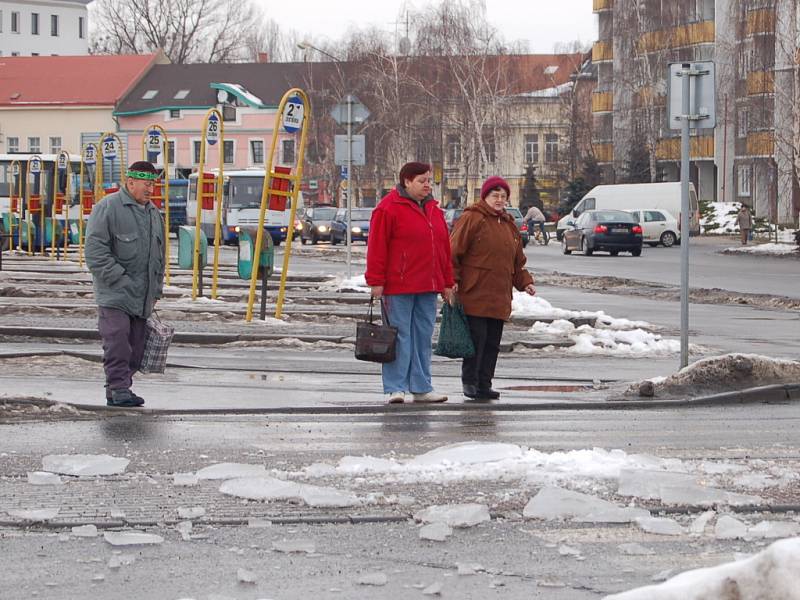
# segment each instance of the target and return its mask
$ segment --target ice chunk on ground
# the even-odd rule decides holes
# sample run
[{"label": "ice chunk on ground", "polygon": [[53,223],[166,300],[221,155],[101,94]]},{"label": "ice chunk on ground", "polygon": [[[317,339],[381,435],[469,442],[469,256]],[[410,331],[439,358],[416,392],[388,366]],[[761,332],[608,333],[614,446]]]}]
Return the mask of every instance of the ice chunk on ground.
[{"label": "ice chunk on ground", "polygon": [[420,528],[419,533],[419,539],[443,542],[452,534],[452,528],[443,522],[434,522]]},{"label": "ice chunk on ground", "polygon": [[422,595],[441,595],[443,587],[443,584],[440,582],[436,582],[422,590]]},{"label": "ice chunk on ground", "polygon": [[148,545],[161,544],[164,540],[162,536],[142,532],[124,531],[118,532],[112,531],[104,532],[104,537],[105,541],[113,546]]},{"label": "ice chunk on ground", "polygon": [[636,520],[637,525],[644,531],[651,534],[677,536],[684,533],[684,529],[674,519],[655,517],[638,517]]},{"label": "ice chunk on ground", "polygon": [[485,570],[483,566],[479,564],[475,563],[456,563],[457,570],[457,574],[463,576],[474,575],[481,571]]},{"label": "ice chunk on ground", "polygon": [[695,506],[709,506],[718,504],[737,505],[758,504],[763,501],[760,497],[734,493],[719,489],[704,486],[699,484],[696,477],[689,474],[655,470],[621,469],[618,490],[619,495],[650,499],[658,499],[667,504],[677,504]]},{"label": "ice chunk on ground", "polygon": [[701,600],[731,598],[751,599],[768,597],[772,600],[800,600],[800,589],[797,584],[800,571],[800,538],[792,538],[776,542],[758,554],[750,558],[709,568],[698,569],[685,572],[659,585],[649,586],[605,597],[605,600]]},{"label": "ice chunk on ground", "polygon": [[324,463],[314,463],[304,468],[304,474],[310,477],[322,477],[331,476],[336,474],[336,468],[330,464]]},{"label": "ice chunk on ground", "polygon": [[129,459],[107,455],[88,455],[76,454],[74,455],[47,455],[42,460],[43,470],[48,472],[74,476],[99,476],[120,474],[124,473],[129,463]]},{"label": "ice chunk on ground", "polygon": [[388,578],[385,574],[381,572],[375,573],[368,573],[360,576],[357,582],[360,585],[383,586],[388,583]]},{"label": "ice chunk on ground", "polygon": [[489,507],[483,504],[467,503],[468,504],[435,505],[414,514],[414,520],[430,523],[444,523],[451,527],[465,528],[473,526],[483,522],[490,521]]},{"label": "ice chunk on ground", "polygon": [[654,555],[656,552],[640,544],[633,542],[635,543],[626,543],[618,545],[617,547],[620,552],[625,555],[634,556],[643,556]]},{"label": "ice chunk on ground", "polygon": [[179,533],[184,541],[189,541],[191,538],[191,533],[193,529],[193,525],[191,521],[182,521],[176,524],[176,528]]},{"label": "ice chunk on ground", "polygon": [[297,499],[301,500],[311,507],[350,507],[360,505],[362,501],[352,493],[331,488],[296,483],[268,477],[257,477],[255,478],[242,478],[225,481],[220,488],[220,493],[255,500],[288,500]]},{"label": "ice chunk on ground", "polygon": [[367,456],[358,457],[346,456],[341,458],[335,471],[342,474],[356,474],[370,472],[387,472],[397,467],[397,463],[391,460]]},{"label": "ice chunk on ground", "polygon": [[177,509],[179,517],[185,520],[189,520],[199,518],[206,514],[206,509],[201,506],[197,506],[193,507],[180,507]]},{"label": "ice chunk on ground", "polygon": [[257,579],[256,575],[254,573],[243,568],[239,568],[237,571],[237,579],[239,583],[254,584],[256,583]]},{"label": "ice chunk on ground", "polygon": [[715,537],[718,539],[743,539],[747,537],[747,525],[741,521],[728,515],[723,516],[718,518],[715,527]]},{"label": "ice chunk on ground", "polygon": [[45,521],[53,519],[59,514],[59,508],[45,508],[43,509],[7,509],[6,511],[10,516],[21,519],[31,521]]},{"label": "ice chunk on ground", "polygon": [[448,463],[453,464],[475,464],[495,462],[510,459],[518,459],[522,457],[523,451],[521,447],[513,444],[468,442],[440,447],[412,459],[408,464],[415,465],[427,465]]},{"label": "ice chunk on ground", "polygon": [[134,555],[124,554],[119,554],[111,557],[108,562],[108,568],[113,569],[118,569],[122,566],[129,566],[135,563],[136,558]]},{"label": "ice chunk on ground", "polygon": [[311,554],[316,551],[316,547],[314,541],[303,539],[289,540],[274,541],[272,544],[272,550],[285,553],[304,553]]},{"label": "ice chunk on ground", "polygon": [[218,463],[199,470],[196,474],[197,478],[203,480],[216,480],[266,476],[267,472],[263,465],[236,463]]},{"label": "ice chunk on ground", "polygon": [[96,526],[92,524],[86,524],[88,525],[78,526],[72,527],[71,531],[73,536],[80,537],[95,537],[99,534]]},{"label": "ice chunk on ground", "polygon": [[793,537],[797,536],[800,531],[800,525],[794,522],[778,521],[763,521],[748,529],[748,534],[752,537],[756,537],[773,539]]},{"label": "ice chunk on ground", "polygon": [[580,549],[569,546],[565,544],[561,544],[558,548],[559,555],[564,556],[580,556],[581,554]]},{"label": "ice chunk on ground", "polygon": [[548,519],[571,519],[581,522],[592,522],[623,523],[630,522],[639,517],[647,517],[651,514],[647,510],[628,507],[620,507],[612,503],[593,496],[572,491],[553,486],[545,486],[527,504],[523,511],[523,516],[527,518]]},{"label": "ice chunk on ground", "polygon": [[690,533],[695,534],[703,534],[708,523],[715,515],[717,513],[714,511],[706,511],[694,519],[689,528]]},{"label": "ice chunk on ground", "polygon": [[60,476],[54,473],[39,471],[27,473],[27,480],[30,485],[62,485],[63,482]]},{"label": "ice chunk on ground", "polygon": [[181,487],[187,487],[196,486],[199,480],[196,474],[192,473],[175,473],[173,476],[173,485]]}]

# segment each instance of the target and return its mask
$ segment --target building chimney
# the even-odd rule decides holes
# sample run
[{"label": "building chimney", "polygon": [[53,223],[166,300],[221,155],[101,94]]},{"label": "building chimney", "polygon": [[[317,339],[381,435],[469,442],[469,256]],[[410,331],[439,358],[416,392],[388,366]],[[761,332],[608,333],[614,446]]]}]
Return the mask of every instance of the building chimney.
[{"label": "building chimney", "polygon": [[260,63],[268,63],[269,61],[269,56],[267,52],[258,52],[257,57],[257,62]]}]

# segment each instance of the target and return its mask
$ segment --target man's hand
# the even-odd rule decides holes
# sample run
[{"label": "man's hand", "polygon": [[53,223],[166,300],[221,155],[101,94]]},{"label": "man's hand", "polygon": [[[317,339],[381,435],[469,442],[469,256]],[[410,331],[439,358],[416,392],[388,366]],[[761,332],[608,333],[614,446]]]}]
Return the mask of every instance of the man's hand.
[{"label": "man's hand", "polygon": [[526,286],[524,290],[526,293],[532,296],[535,295],[535,289],[534,284],[531,283]]},{"label": "man's hand", "polygon": [[371,297],[375,299],[381,299],[383,295],[384,286],[371,286]]}]

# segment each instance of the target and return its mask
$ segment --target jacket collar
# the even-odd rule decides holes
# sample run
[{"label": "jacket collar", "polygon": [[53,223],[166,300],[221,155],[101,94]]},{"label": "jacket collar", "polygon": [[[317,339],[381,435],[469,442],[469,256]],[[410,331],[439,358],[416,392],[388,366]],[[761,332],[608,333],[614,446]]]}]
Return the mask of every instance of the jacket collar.
[{"label": "jacket collar", "polygon": [[[124,186],[119,189],[121,196],[123,205],[140,205],[128,192]],[[151,207],[155,208],[151,201],[144,205],[143,206],[144,209],[148,209]]]},{"label": "jacket collar", "polygon": [[498,214],[483,201],[481,200],[465,208],[464,210],[478,213],[485,217],[496,218],[506,221],[513,222],[513,218],[511,215],[504,211]]},{"label": "jacket collar", "polygon": [[435,201],[433,196],[429,194],[428,196],[421,201],[418,201],[410,196],[407,191],[405,187],[401,184],[397,184],[395,189],[400,199],[401,198],[413,202],[416,206],[424,207],[427,203],[431,201]]}]

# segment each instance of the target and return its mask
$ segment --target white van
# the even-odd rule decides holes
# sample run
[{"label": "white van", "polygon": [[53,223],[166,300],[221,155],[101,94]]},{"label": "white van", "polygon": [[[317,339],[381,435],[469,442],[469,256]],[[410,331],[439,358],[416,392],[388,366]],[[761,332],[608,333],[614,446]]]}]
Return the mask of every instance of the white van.
[{"label": "white van", "polygon": [[[603,209],[630,210],[635,209],[663,209],[671,213],[680,221],[681,205],[681,182],[676,182],[656,183],[607,185],[596,186],[585,195],[574,208],[572,212],[558,221],[556,231],[557,237],[560,241],[564,231],[569,228],[568,221],[574,221],[584,210]],[[699,235],[700,229],[700,217],[697,197],[694,185],[690,183],[689,197],[690,207],[690,233]]]}]

